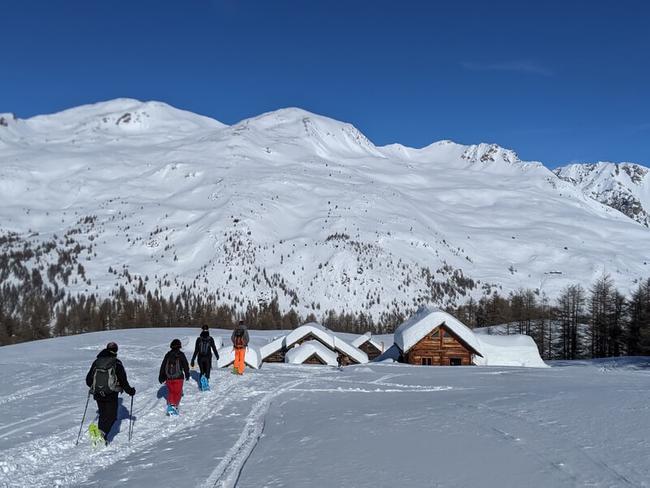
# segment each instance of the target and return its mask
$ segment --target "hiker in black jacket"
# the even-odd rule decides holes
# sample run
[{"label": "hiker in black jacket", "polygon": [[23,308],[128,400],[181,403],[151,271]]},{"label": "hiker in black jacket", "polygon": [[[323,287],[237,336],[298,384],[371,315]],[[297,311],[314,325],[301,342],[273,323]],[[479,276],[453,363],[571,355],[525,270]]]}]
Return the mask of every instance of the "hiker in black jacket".
[{"label": "hiker in black jacket", "polygon": [[189,365],[186,356],[181,350],[182,345],[180,339],[174,339],[170,345],[170,349],[165,356],[162,362],[159,374],[159,383],[166,383],[168,391],[167,402],[168,406],[167,414],[178,415],[178,408],[183,392],[183,378],[188,381],[190,377]]},{"label": "hiker in black jacket", "polygon": [[203,324],[200,336],[196,341],[194,352],[191,361],[191,366],[193,369],[198,355],[198,365],[200,370],[200,374],[205,376],[208,380],[210,377],[210,372],[212,364],[212,351],[218,361],[219,355],[215,345],[214,339],[210,336],[208,326]]},{"label": "hiker in black jacket", "polygon": [[118,406],[118,393],[123,391],[132,396],[137,392],[129,383],[123,364],[117,357],[118,345],[111,341],[97,356],[86,376],[86,384],[90,389],[97,404],[99,417],[98,426],[104,441],[117,418]]}]

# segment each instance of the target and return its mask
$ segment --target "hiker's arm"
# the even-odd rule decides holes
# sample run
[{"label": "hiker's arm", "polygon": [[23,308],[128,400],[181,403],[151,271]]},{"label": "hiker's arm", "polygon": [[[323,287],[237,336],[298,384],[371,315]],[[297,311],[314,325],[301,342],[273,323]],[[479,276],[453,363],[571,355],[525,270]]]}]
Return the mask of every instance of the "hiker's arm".
[{"label": "hiker's arm", "polygon": [[190,375],[190,371],[187,359],[185,355],[186,354],[182,354],[181,361],[181,365],[183,369],[185,375],[185,379],[189,381]]},{"label": "hiker's arm", "polygon": [[193,365],[194,363],[199,351],[199,344],[200,338],[197,338],[195,343],[195,347],[191,362]]},{"label": "hiker's arm", "polygon": [[119,384],[122,388],[127,394],[132,395],[135,393],[135,389],[129,384],[127,377],[126,372],[121,361],[117,361],[116,366],[116,374]]},{"label": "hiker's arm", "polygon": [[92,387],[93,381],[94,372],[95,368],[95,362],[93,362],[93,363],[87,374],[86,379],[86,383],[89,388]]},{"label": "hiker's arm", "polygon": [[167,357],[166,355],[161,364],[161,365],[159,373],[159,383],[164,383],[166,379],[165,369],[166,359],[167,361]]},{"label": "hiker's arm", "polygon": [[214,339],[211,336],[210,341],[210,343],[212,350],[213,351],[215,355],[217,360],[219,359],[219,355],[218,352],[216,348]]}]

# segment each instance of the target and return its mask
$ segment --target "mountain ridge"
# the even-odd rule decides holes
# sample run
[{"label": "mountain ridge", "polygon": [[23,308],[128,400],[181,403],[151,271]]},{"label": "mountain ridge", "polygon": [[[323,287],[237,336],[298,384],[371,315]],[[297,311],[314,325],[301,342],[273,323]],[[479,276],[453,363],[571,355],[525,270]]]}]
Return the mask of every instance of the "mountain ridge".
[{"label": "mountain ridge", "polygon": [[[94,293],[104,297],[122,286],[136,296],[142,284],[165,297],[190,288],[194,293],[213,293],[225,303],[238,307],[275,298],[284,310],[292,306],[304,314],[334,309],[368,313],[372,317],[429,303],[445,306],[498,291],[532,288],[553,297],[567,284],[589,282],[608,272],[627,289],[648,274],[645,257],[650,238],[648,230],[616,210],[594,200],[572,182],[566,181],[539,163],[522,162],[514,152],[493,144],[463,145],[443,140],[418,150],[397,145],[376,146],[351,125],[294,108],[262,114],[227,126],[183,111],[181,129],[167,118],[171,112],[163,106],[161,121],[135,130],[123,130],[117,122],[125,113],[115,110],[107,123],[110,129],[76,131],[73,116],[62,130],[7,136],[0,132],[0,198],[0,249],[8,264],[2,280],[13,282],[36,270],[49,277],[42,280],[69,295]],[[158,105],[134,106],[122,99],[114,104],[151,112]],[[21,265],[7,256],[22,256]],[[27,254],[19,249],[42,250]]]}]

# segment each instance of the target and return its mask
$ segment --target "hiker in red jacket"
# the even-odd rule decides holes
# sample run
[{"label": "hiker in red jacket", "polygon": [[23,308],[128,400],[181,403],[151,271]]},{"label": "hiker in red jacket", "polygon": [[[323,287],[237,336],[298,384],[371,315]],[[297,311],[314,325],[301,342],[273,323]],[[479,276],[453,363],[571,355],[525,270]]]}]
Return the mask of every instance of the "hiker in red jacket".
[{"label": "hiker in red jacket", "polygon": [[167,352],[162,362],[159,374],[159,383],[165,382],[168,390],[167,403],[168,404],[167,411],[168,415],[178,415],[178,408],[183,392],[183,387],[184,379],[189,381],[190,373],[188,362],[186,356],[181,350],[182,345],[180,339],[174,339],[170,345],[171,350]]},{"label": "hiker in red jacket", "polygon": [[245,366],[245,355],[249,340],[249,336],[247,328],[242,319],[240,320],[237,328],[233,332],[231,338],[235,354],[233,373],[241,375],[243,374]]}]

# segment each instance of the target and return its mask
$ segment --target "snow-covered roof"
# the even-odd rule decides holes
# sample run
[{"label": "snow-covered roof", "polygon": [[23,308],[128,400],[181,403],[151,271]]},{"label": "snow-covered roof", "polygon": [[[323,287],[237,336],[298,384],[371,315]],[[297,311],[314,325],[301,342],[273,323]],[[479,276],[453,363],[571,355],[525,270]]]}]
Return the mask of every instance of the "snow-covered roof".
[{"label": "snow-covered roof", "polygon": [[315,354],[317,356],[328,365],[335,366],[337,365],[337,353],[328,348],[318,341],[314,340],[310,340],[294,347],[287,351],[285,358],[285,362],[293,364],[301,364]]},{"label": "snow-covered roof", "polygon": [[476,334],[477,339],[480,342],[483,353],[483,358],[475,358],[474,361],[476,365],[495,366],[543,367],[547,367],[540,356],[537,346],[532,338],[526,335],[498,335]]},{"label": "snow-covered roof", "polygon": [[368,357],[366,353],[353,346],[344,340],[337,336],[331,331],[320,324],[315,322],[311,322],[295,329],[288,334],[285,338],[285,347],[289,348],[298,341],[311,334],[333,350],[337,350],[349,356],[359,363],[364,364],[368,362]]},{"label": "snow-covered roof", "polygon": [[483,356],[481,344],[472,330],[450,314],[435,308],[423,307],[413,316],[398,327],[394,334],[394,341],[401,351],[406,352],[408,351],[428,334],[436,328],[443,324],[478,354]]},{"label": "snow-covered roof", "polygon": [[276,352],[280,351],[284,346],[286,336],[280,336],[259,347],[260,362]]},{"label": "snow-covered roof", "polygon": [[[219,355],[219,359],[216,365],[221,368],[229,365],[234,362],[235,356],[234,348],[231,346],[226,346],[218,350]],[[260,367],[260,356],[258,350],[253,347],[247,347],[245,358],[245,363],[251,367],[257,369]]]},{"label": "snow-covered roof", "polygon": [[381,352],[383,352],[385,348],[383,344],[379,342],[374,339],[371,332],[367,332],[354,339],[350,344],[358,348],[362,345],[368,342],[371,344]]}]

